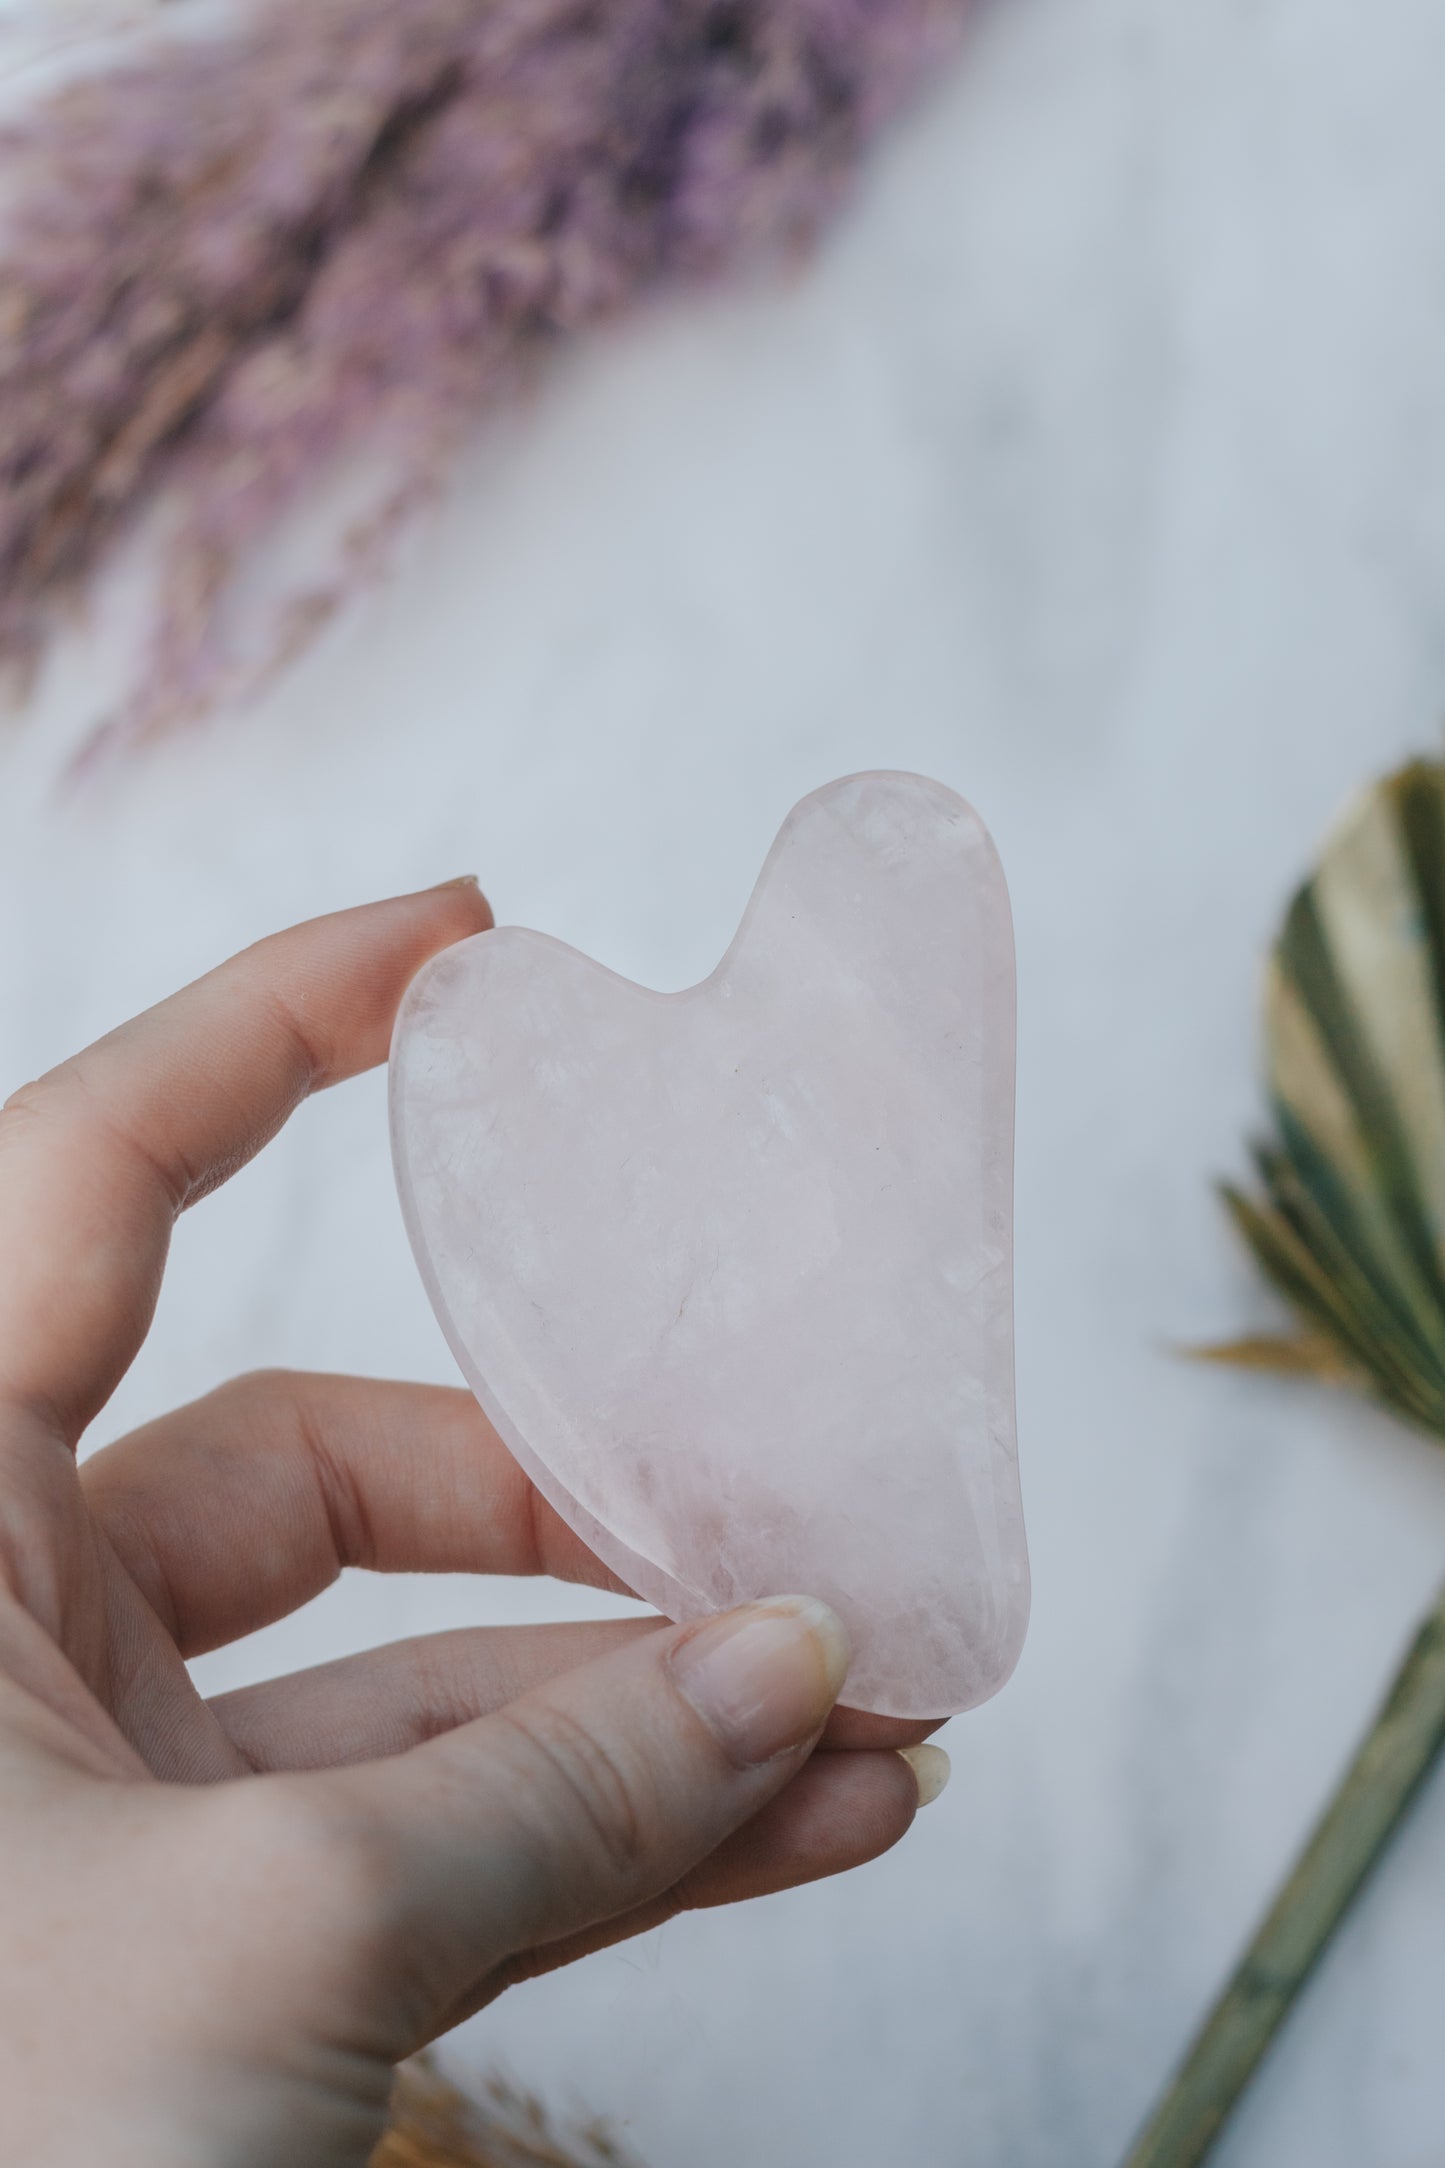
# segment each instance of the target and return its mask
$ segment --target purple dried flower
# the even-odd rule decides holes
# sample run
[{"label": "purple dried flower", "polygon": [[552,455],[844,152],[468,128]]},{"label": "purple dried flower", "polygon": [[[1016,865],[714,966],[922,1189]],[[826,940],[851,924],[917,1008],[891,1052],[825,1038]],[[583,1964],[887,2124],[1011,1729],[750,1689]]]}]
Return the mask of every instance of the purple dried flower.
[{"label": "purple dried flower", "polygon": [[173,504],[163,597],[146,679],[120,724],[131,735],[201,710],[232,682],[221,617],[235,573],[264,534],[345,448],[362,442],[384,453],[392,483],[357,530],[335,586],[299,599],[277,630],[273,658],[296,640],[434,479],[455,436],[542,343],[609,315],[640,291],[806,239],[836,201],[862,148],[955,31],[967,0],[305,0],[270,0],[244,33],[172,43],[122,70],[63,91],[4,139],[21,180],[0,275],[0,652],[24,659],[39,648],[57,597],[89,577],[115,534],[163,485]]}]

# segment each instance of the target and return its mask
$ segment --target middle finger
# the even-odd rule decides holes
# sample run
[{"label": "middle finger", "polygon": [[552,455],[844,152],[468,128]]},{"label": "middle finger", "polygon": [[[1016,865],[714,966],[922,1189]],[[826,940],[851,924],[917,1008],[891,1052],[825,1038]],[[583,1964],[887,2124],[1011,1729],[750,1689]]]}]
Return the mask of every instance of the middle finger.
[{"label": "middle finger", "polygon": [[186,1656],[197,1655],[276,1621],[330,1585],[347,1565],[377,1570],[539,1575],[628,1592],[537,1493],[467,1390],[277,1370],[246,1376],[124,1438],[87,1461],[81,1472],[87,1500],[119,1557]]}]

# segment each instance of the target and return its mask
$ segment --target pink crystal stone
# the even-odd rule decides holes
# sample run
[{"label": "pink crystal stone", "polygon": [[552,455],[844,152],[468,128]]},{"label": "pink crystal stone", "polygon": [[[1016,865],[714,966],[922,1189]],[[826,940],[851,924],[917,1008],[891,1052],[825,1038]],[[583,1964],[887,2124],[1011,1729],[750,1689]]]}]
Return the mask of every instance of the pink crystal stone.
[{"label": "pink crystal stone", "polygon": [[1025,1634],[1030,1590],[1015,1451],[1011,1266],[1014,969],[1008,895],[992,841],[972,809],[936,781],[882,772],[833,782],[795,807],[771,850],[732,947],[707,981],[671,996],[639,987],[541,933],[500,927],[434,958],[408,991],[392,1051],[392,1121],[398,1184],[415,1253],[450,1346],[492,1423],[547,1499],[637,1594],[678,1620],[782,1591],[821,1595],[844,1617],[855,1652],[844,1699],[894,1716],[939,1717],[981,1703],[1009,1677]]}]

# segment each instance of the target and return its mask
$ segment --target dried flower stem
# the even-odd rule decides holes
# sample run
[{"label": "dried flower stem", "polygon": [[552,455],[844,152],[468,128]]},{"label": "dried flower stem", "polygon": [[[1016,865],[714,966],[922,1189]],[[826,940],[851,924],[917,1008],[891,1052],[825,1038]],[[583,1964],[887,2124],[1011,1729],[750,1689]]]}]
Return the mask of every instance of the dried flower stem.
[{"label": "dried flower stem", "polygon": [[1445,1749],[1445,1595],[1443,1590],[1400,1666],[1379,1715],[1297,1863],[1128,2157],[1125,2168],[1193,2168],[1207,2157],[1233,2107],[1422,1783]]},{"label": "dried flower stem", "polygon": [[[1296,1313],[1294,1335],[1252,1335],[1203,1352],[1211,1358],[1358,1386],[1438,1445],[1445,1441],[1445,1194],[1437,1177],[1445,1147],[1445,763],[1415,760],[1366,791],[1329,840],[1318,864],[1293,899],[1272,953],[1266,993],[1266,1052],[1279,1140],[1256,1152],[1261,1194],[1225,1189],[1226,1202],[1263,1272]],[[1127,2168],[1184,2168],[1201,2161],[1445,1743],[1445,1592],[1418,1631],[1376,1721],[1283,1889],[1130,2156]]]}]

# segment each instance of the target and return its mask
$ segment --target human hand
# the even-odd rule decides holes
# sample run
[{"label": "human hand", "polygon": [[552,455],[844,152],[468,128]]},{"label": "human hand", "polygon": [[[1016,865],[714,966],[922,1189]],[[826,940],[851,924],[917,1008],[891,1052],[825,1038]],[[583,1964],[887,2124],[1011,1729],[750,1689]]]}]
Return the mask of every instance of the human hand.
[{"label": "human hand", "polygon": [[184,1660],[284,1616],[343,1568],[531,1573],[617,1586],[524,1477],[464,1391],[277,1372],[244,1378],[77,1464],[75,1448],[138,1352],[153,1313],[175,1216],[253,1156],[307,1094],[383,1060],[400,995],[430,953],[491,923],[484,899],[466,883],[323,919],[266,940],[18,1093],[0,1113],[0,2119],[6,2157],[42,2168],[359,2167],[381,2131],[394,2064],[520,1979],[696,1907],[772,1891],[859,1863],[895,1842],[947,1766],[917,1727],[832,1709],[847,1663],[839,1625],[821,1606],[785,1597],[683,1630],[646,1620],[444,1633],[387,1647],[206,1702],[191,1684]]}]

